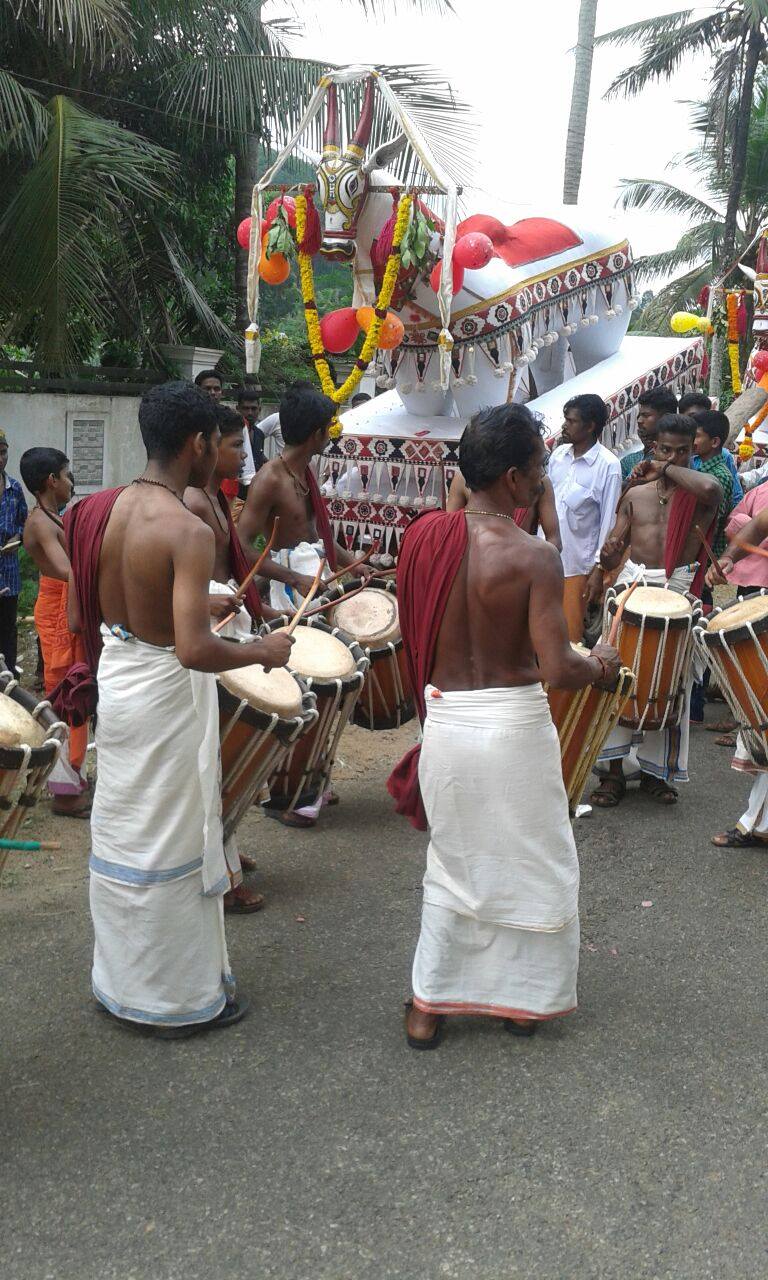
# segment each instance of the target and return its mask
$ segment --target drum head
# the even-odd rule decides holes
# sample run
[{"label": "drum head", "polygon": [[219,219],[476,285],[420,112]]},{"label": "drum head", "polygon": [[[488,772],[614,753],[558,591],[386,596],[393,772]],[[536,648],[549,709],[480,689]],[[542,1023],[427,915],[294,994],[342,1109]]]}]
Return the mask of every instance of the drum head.
[{"label": "drum head", "polygon": [[391,641],[396,643],[400,638],[400,633],[397,600],[394,595],[380,588],[367,588],[349,599],[342,599],[331,612],[331,624],[344,630],[362,645],[372,648],[383,647]]},{"label": "drum head", "polygon": [[[707,626],[709,632],[729,631],[750,624],[755,624],[768,617],[768,595],[764,596],[758,595],[736,603],[710,619]],[[759,630],[765,630],[760,626]]]},{"label": "drum head", "polygon": [[22,706],[9,696],[3,693],[0,697],[0,747],[14,748],[23,744],[35,748],[42,746],[46,737],[45,729]]},{"label": "drum head", "polygon": [[353,675],[356,670],[356,662],[350,649],[338,638],[318,628],[299,625],[293,633],[294,642],[288,662],[290,670],[307,679],[323,680],[344,679]]},{"label": "drum head", "polygon": [[[659,618],[684,619],[692,617],[692,608],[686,597],[669,589],[653,587],[639,587],[633,593],[626,606],[625,615],[649,616]],[[620,594],[616,601],[617,606],[621,600]]]},{"label": "drum head", "polygon": [[267,673],[259,663],[246,667],[221,673],[219,679],[222,685],[237,698],[243,699],[256,709],[271,715],[276,715],[283,719],[289,719],[300,714],[302,707],[302,693],[300,685],[291,673],[284,668],[273,668]]}]

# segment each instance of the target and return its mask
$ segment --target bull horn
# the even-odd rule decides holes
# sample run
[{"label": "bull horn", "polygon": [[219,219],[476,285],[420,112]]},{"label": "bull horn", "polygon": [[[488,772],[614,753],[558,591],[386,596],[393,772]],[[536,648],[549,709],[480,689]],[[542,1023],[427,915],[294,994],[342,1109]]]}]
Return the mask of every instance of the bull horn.
[{"label": "bull horn", "polygon": [[323,140],[323,155],[339,148],[339,124],[337,91],[335,83],[330,83],[327,92],[327,105],[326,122]]},{"label": "bull horn", "polygon": [[739,262],[739,267],[742,272],[747,278],[749,280],[754,283],[756,279],[757,274],[754,269]]},{"label": "bull horn", "polygon": [[349,143],[347,149],[356,151],[360,154],[364,154],[371,136],[373,121],[374,95],[375,89],[373,76],[369,76],[366,84],[361,113],[354,135]]}]

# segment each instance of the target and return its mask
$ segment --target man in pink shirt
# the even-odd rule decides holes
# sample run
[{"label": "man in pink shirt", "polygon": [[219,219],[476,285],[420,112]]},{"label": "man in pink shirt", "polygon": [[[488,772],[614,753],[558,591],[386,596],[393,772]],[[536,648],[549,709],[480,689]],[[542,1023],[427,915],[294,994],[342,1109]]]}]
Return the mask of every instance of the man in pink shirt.
[{"label": "man in pink shirt", "polygon": [[[728,582],[738,587],[740,596],[768,587],[768,559],[762,556],[748,554],[733,562],[726,552],[723,558],[726,562],[724,568]],[[749,491],[733,510],[726,526],[726,535],[730,543],[734,537],[763,510],[768,507],[768,483],[764,482]]]}]

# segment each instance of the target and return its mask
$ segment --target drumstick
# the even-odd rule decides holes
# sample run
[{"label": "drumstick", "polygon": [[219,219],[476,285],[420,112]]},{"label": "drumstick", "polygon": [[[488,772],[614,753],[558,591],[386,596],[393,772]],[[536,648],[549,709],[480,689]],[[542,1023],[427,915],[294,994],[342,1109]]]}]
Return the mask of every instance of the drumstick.
[{"label": "drumstick", "polygon": [[[347,592],[341,597],[318,604],[306,612],[304,616],[309,617],[322,612],[350,599],[354,596],[365,590],[370,588],[375,581],[395,573],[396,568],[375,572],[367,581]],[[322,584],[325,586],[329,580]]]},{"label": "drumstick", "polygon": [[701,544],[704,549],[712,567],[715,569],[722,583],[727,584],[727,579],[723,573],[715,556],[700,525],[696,524],[694,528],[696,532],[701,538]]},{"label": "drumstick", "polygon": [[[238,590],[233,597],[234,601],[241,603],[250,584],[273,546],[279,526],[279,516],[275,515],[271,535],[266,545],[241,584]],[[218,633],[226,625],[237,616],[237,611],[232,611],[212,627],[213,633]]]},{"label": "drumstick", "polygon": [[310,590],[304,598],[299,608],[293,616],[291,621],[287,629],[286,634],[290,636],[298,625],[308,605],[312,600],[318,589],[326,563],[325,558],[321,558],[320,562]]},{"label": "drumstick", "polygon": [[616,613],[608,637],[608,644],[615,646],[619,627],[623,613],[629,598],[637,587],[641,584],[644,571],[644,567],[620,598]]},{"label": "drumstick", "polygon": [[0,849],[7,850],[29,851],[52,850],[60,850],[62,845],[58,842],[49,842],[34,840],[26,840],[8,839],[4,838],[0,840]]},{"label": "drumstick", "polygon": [[760,546],[757,546],[741,539],[736,536],[733,540],[735,544],[749,553],[759,555],[768,558],[768,550]]}]

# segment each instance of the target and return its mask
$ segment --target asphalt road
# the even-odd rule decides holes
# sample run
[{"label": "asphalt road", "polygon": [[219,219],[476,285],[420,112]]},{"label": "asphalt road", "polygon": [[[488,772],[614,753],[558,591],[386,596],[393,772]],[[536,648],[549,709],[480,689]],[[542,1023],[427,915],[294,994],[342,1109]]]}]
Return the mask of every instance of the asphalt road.
[{"label": "asphalt road", "polygon": [[381,782],[399,742],[382,735],[383,757],[372,768],[361,764],[359,730],[341,754],[356,762],[339,786],[343,801],[314,833],[291,833],[255,816],[246,831],[262,865],[268,910],[229,923],[230,954],[241,987],[254,997],[255,1011],[239,1027],[186,1042],[162,1044],[122,1030],[97,1013],[88,996],[90,937],[82,864],[50,905],[3,886],[0,946],[0,1181],[0,1274],[3,1280],[437,1280],[548,1280],[563,1277],[581,1280],[764,1280],[768,1273],[765,1038],[767,853],[716,851],[708,835],[739,817],[748,787],[707,733],[694,739],[694,781],[676,809],[665,812],[632,793],[622,809],[579,821],[583,936],[579,1012],[526,1041],[512,1039],[494,1022],[455,1022],[438,1053],[416,1054],[405,1047],[400,1022],[418,924],[424,840],[393,815]]}]

